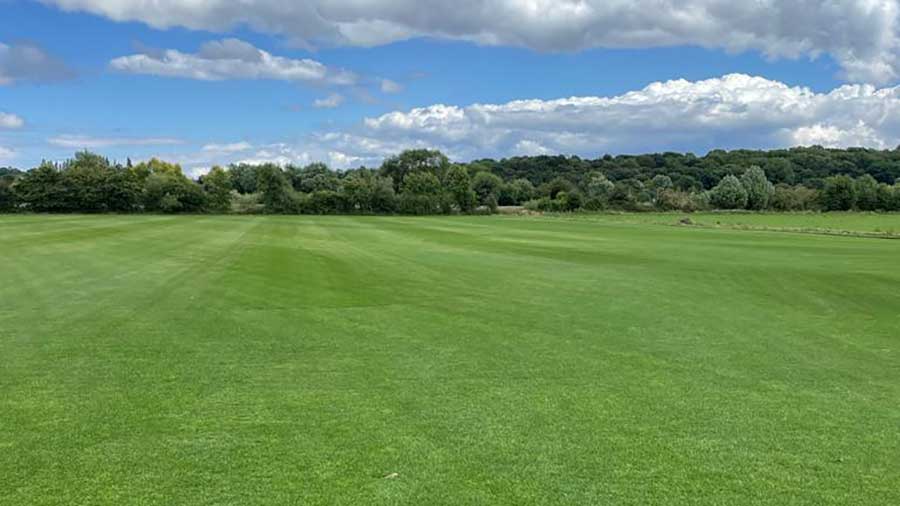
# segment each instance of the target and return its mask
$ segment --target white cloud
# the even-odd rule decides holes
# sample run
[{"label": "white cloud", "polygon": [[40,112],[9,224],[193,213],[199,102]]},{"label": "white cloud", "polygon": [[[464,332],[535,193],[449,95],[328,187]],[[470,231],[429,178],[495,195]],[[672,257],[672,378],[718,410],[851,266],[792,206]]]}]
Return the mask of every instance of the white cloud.
[{"label": "white cloud", "polygon": [[218,165],[225,165],[246,156],[249,151],[255,149],[254,145],[246,141],[239,141],[231,143],[208,143],[193,151],[175,150],[159,150],[139,156],[131,157],[136,160],[145,160],[155,157],[176,163],[182,166],[185,174],[195,178],[209,171],[211,167]]},{"label": "white cloud", "polygon": [[116,58],[109,63],[112,69],[127,73],[216,81],[232,79],[276,80],[314,84],[353,85],[358,79],[356,75],[348,71],[332,68],[312,59],[293,59],[277,56],[237,39],[224,40],[205,43],[197,53],[191,54],[175,50],[153,51]]},{"label": "white cloud", "polygon": [[[249,163],[254,164],[271,163],[283,166],[288,165],[302,166],[315,162],[325,162],[331,167],[339,169],[350,168],[368,162],[372,165],[375,161],[357,155],[346,153],[336,149],[328,149],[328,146],[303,142],[296,146],[284,143],[274,143],[264,147],[249,157],[238,159],[236,163]],[[382,157],[378,157],[377,162],[380,162]]]},{"label": "white cloud", "polygon": [[4,163],[10,161],[16,157],[16,152],[11,149],[0,146],[0,163]]},{"label": "white cloud", "polygon": [[9,45],[0,43],[0,85],[9,85],[19,82],[29,82],[44,83],[65,80],[74,77],[75,73],[60,60],[48,54],[38,46],[26,43]]},{"label": "white cloud", "polygon": [[317,108],[334,108],[339,107],[343,103],[345,99],[341,94],[333,93],[328,96],[320,99],[316,99],[313,103],[313,106]]},{"label": "white cloud", "polygon": [[93,149],[126,146],[141,146],[172,145],[183,144],[183,140],[171,138],[158,138],[154,137],[142,138],[109,137],[105,138],[80,135],[61,135],[59,136],[50,138],[47,142],[52,145],[59,147],[73,149]]},{"label": "white cloud", "polygon": [[790,135],[794,145],[821,145],[827,147],[843,147],[862,146],[881,149],[886,149],[890,147],[887,140],[877,131],[860,120],[856,125],[839,127],[840,126],[818,124],[800,127],[792,131]]},{"label": "white cloud", "polygon": [[776,148],[816,144],[832,147],[854,147],[891,148],[900,144],[900,86],[879,89],[869,85],[844,85],[826,93],[741,74],[694,82],[679,80],[653,83],[644,88],[615,96],[585,96],[546,100],[521,100],[498,104],[474,104],[467,106],[439,105],[394,112],[367,119],[348,129],[317,132],[291,142],[272,143],[245,150],[203,150],[174,159],[187,167],[244,162],[304,165],[316,161],[326,161],[336,168],[379,165],[383,159],[408,148],[438,148],[459,162],[485,157],[499,158],[519,155],[562,154],[595,157],[605,154],[675,151],[691,151],[701,154],[716,148]]},{"label": "white cloud", "polygon": [[202,150],[206,152],[225,153],[235,153],[249,150],[253,148],[251,144],[245,141],[238,142],[225,144],[207,144],[202,147]]},{"label": "white cloud", "polygon": [[896,0],[762,0],[746,1],[720,0],[464,0],[449,2],[441,0],[313,0],[286,2],[279,0],[162,0],[135,2],[128,0],[41,0],[64,9],[86,11],[121,21],[140,21],[161,29],[176,26],[221,32],[242,24],[261,32],[281,34],[302,45],[320,43],[371,46],[422,36],[472,41],[480,44],[518,46],[544,51],[568,51],[589,48],[637,48],[687,45],[736,51],[755,50],[771,57],[832,56],[851,80],[884,82],[900,76],[900,9]]},{"label": "white cloud", "polygon": [[373,141],[355,137],[349,134],[329,133],[316,133],[292,143],[276,142],[250,147],[245,150],[212,149],[212,146],[228,146],[208,144],[193,152],[170,153],[160,152],[153,156],[180,164],[184,167],[185,173],[195,176],[205,173],[211,166],[238,163],[290,165],[302,166],[315,162],[325,162],[334,168],[341,169],[362,165],[377,166],[385,157],[400,151],[404,147],[397,145],[378,145]]},{"label": "white cloud", "polygon": [[250,156],[238,159],[236,163],[245,163],[254,164],[271,163],[284,166],[289,164],[302,165],[308,164],[315,161],[312,155],[304,149],[304,146],[292,146],[285,143],[274,143],[263,147]]},{"label": "white cloud", "polygon": [[522,140],[517,142],[514,148],[514,152],[518,153],[525,156],[532,156],[552,154],[552,151],[537,142],[530,140]]},{"label": "white cloud", "polygon": [[461,159],[485,156],[556,153],[596,156],[606,152],[634,152],[672,150],[706,150],[721,147],[780,147],[801,144],[820,144],[831,146],[893,147],[900,141],[900,86],[878,89],[868,85],[845,85],[827,93],[816,93],[804,87],[791,87],[779,82],[733,73],[724,77],[694,82],[679,80],[653,83],[643,89],[612,97],[588,96],[548,100],[522,100],[499,104],[475,104],[464,107],[439,104],[365,119],[353,142],[364,153],[374,153],[366,145],[435,146]]},{"label": "white cloud", "polygon": [[0,111],[0,128],[7,129],[17,129],[23,127],[25,123],[23,119],[16,115],[11,113],[7,113]]},{"label": "white cloud", "polygon": [[352,167],[355,165],[362,165],[365,160],[361,157],[352,155],[339,151],[328,151],[328,164],[332,167],[347,168]]},{"label": "white cloud", "polygon": [[380,88],[383,93],[393,94],[403,91],[403,86],[396,82],[392,80],[388,79],[382,79],[381,81]]}]

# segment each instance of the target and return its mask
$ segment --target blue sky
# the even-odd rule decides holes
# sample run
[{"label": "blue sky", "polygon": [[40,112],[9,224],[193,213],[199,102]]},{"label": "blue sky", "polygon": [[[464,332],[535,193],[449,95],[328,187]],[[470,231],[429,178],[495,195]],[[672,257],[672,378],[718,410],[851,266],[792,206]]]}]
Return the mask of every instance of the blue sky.
[{"label": "blue sky", "polygon": [[466,0],[445,13],[447,2],[318,0],[285,4],[274,0],[248,0],[239,10],[223,0],[204,2],[165,0],[139,5],[123,0],[0,0],[0,164],[30,168],[44,158],[59,160],[84,147],[120,160],[161,156],[182,163],[188,172],[201,172],[209,166],[244,160],[302,164],[321,159],[336,167],[378,164],[383,157],[406,147],[435,147],[458,160],[556,152],[593,157],[604,154],[668,150],[702,152],[715,148],[765,148],[807,144],[893,148],[898,144],[898,68],[898,9],[895,1],[819,2],[805,0],[758,2],[756,7],[734,7],[720,0],[686,0],[681,7],[657,0],[625,2],[590,0]]}]

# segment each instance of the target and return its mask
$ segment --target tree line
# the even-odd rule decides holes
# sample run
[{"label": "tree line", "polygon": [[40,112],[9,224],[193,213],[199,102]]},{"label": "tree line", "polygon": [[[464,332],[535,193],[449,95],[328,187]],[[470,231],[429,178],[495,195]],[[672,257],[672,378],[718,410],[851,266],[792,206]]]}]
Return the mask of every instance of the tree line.
[{"label": "tree line", "polygon": [[261,164],[238,164],[214,168],[196,180],[186,176],[179,165],[159,160],[120,164],[86,150],[61,163],[45,162],[29,171],[0,167],[0,212],[104,213],[262,213],[285,214],[462,214],[495,212],[499,206],[522,206],[529,210],[554,212],[618,210],[637,211],[664,210],[689,211],[723,209],[799,211],[808,210],[900,211],[900,150],[834,149],[816,147],[765,151],[713,151],[703,157],[676,153],[611,156],[590,160],[569,156],[538,156],[454,163],[437,150],[409,150],[385,160],[380,167],[336,171],[319,162],[304,166]]}]

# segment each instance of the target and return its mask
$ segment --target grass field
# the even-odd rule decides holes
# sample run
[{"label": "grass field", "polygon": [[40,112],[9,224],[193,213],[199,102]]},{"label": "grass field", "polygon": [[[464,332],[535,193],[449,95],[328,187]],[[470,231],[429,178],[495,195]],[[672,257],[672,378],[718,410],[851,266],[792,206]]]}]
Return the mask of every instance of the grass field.
[{"label": "grass field", "polygon": [[812,233],[843,235],[869,235],[875,237],[900,238],[900,214],[870,213],[849,212],[845,213],[787,213],[775,214],[740,212],[727,212],[673,213],[643,213],[570,215],[569,219],[583,219],[608,223],[614,222],[638,224],[654,224],[681,225],[680,220],[689,219],[693,225],[707,227]]},{"label": "grass field", "polygon": [[698,504],[897,505],[900,499],[900,241],[716,228],[666,226],[609,218],[498,217],[436,218],[318,217],[6,216],[0,227],[0,505],[415,504]]}]

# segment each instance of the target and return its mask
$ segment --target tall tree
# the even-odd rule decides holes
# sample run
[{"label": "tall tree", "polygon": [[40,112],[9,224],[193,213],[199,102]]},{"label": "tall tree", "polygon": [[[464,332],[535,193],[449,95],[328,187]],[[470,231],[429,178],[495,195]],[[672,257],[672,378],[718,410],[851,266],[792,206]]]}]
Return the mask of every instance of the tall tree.
[{"label": "tall tree", "polygon": [[202,179],[203,188],[206,193],[209,207],[211,211],[218,212],[227,212],[230,208],[232,185],[230,174],[218,166],[214,166]]},{"label": "tall tree", "polygon": [[380,174],[387,177],[391,177],[397,191],[402,189],[406,177],[410,174],[420,172],[430,173],[440,179],[450,167],[450,162],[444,154],[436,150],[419,149],[404,151],[398,155],[385,160],[380,169]]},{"label": "tall tree", "polygon": [[310,193],[318,191],[338,191],[340,187],[340,181],[337,173],[329,168],[325,163],[313,163],[301,168],[290,166],[286,168],[285,172],[295,190],[306,193]]},{"label": "tall tree", "polygon": [[450,199],[459,211],[463,213],[468,213],[472,211],[476,204],[476,193],[472,190],[470,177],[466,169],[459,165],[453,165],[447,172],[444,178],[443,185]]},{"label": "tall tree", "polygon": [[67,206],[67,202],[63,176],[57,166],[49,162],[43,162],[40,166],[28,172],[17,181],[15,188],[17,196],[23,205],[30,211],[43,212],[66,212],[70,210]]},{"label": "tall tree", "polygon": [[442,188],[439,180],[432,172],[419,171],[408,173],[404,179],[402,191],[400,197],[400,209],[403,213],[424,215],[441,213],[441,198]]},{"label": "tall tree", "polygon": [[170,171],[152,172],[147,178],[144,185],[144,206],[147,211],[166,213],[197,213],[205,211],[207,200],[206,195],[199,185],[178,172]]},{"label": "tall tree", "polygon": [[747,195],[747,199],[746,208],[752,210],[763,210],[767,208],[774,193],[774,185],[767,179],[766,174],[759,166],[752,166],[744,172],[741,178],[741,183],[746,191]]},{"label": "tall tree", "polygon": [[508,196],[506,202],[500,202],[504,205],[520,205],[534,198],[536,191],[534,186],[529,180],[522,178],[517,178],[506,184],[503,192]]},{"label": "tall tree", "polygon": [[739,179],[732,175],[726,175],[710,192],[710,202],[713,207],[719,209],[743,209],[747,206],[748,195],[746,190]]},{"label": "tall tree", "polygon": [[498,203],[498,199],[503,183],[502,179],[498,176],[494,174],[486,172],[478,172],[472,180],[472,188],[476,195],[477,199],[479,205],[484,206],[492,210],[496,210]]},{"label": "tall tree", "polygon": [[229,167],[228,171],[231,177],[232,185],[234,190],[241,194],[250,194],[258,192],[258,183],[257,166],[248,164],[234,164]]},{"label": "tall tree", "polygon": [[267,213],[284,214],[289,214],[299,212],[298,201],[290,184],[285,174],[279,166],[272,164],[264,164],[257,168],[258,181],[257,186],[258,190],[261,194],[261,201]]},{"label": "tall tree", "polygon": [[17,198],[13,187],[16,177],[11,171],[0,174],[0,212],[8,212],[14,210],[17,204]]},{"label": "tall tree", "polygon": [[113,170],[107,158],[89,152],[85,151],[76,154],[75,158],[64,163],[62,169],[63,181],[67,203],[65,207],[82,212],[100,212],[108,210],[110,195],[116,189],[110,184],[113,177]]},{"label": "tall tree", "polygon": [[822,203],[825,210],[830,211],[844,211],[854,209],[857,199],[855,183],[851,177],[844,175],[828,177],[825,181],[825,186],[822,195]]},{"label": "tall tree", "polygon": [[856,196],[856,205],[860,210],[869,211],[873,211],[879,209],[881,205],[879,197],[878,183],[870,174],[865,174],[855,180],[854,184]]}]

